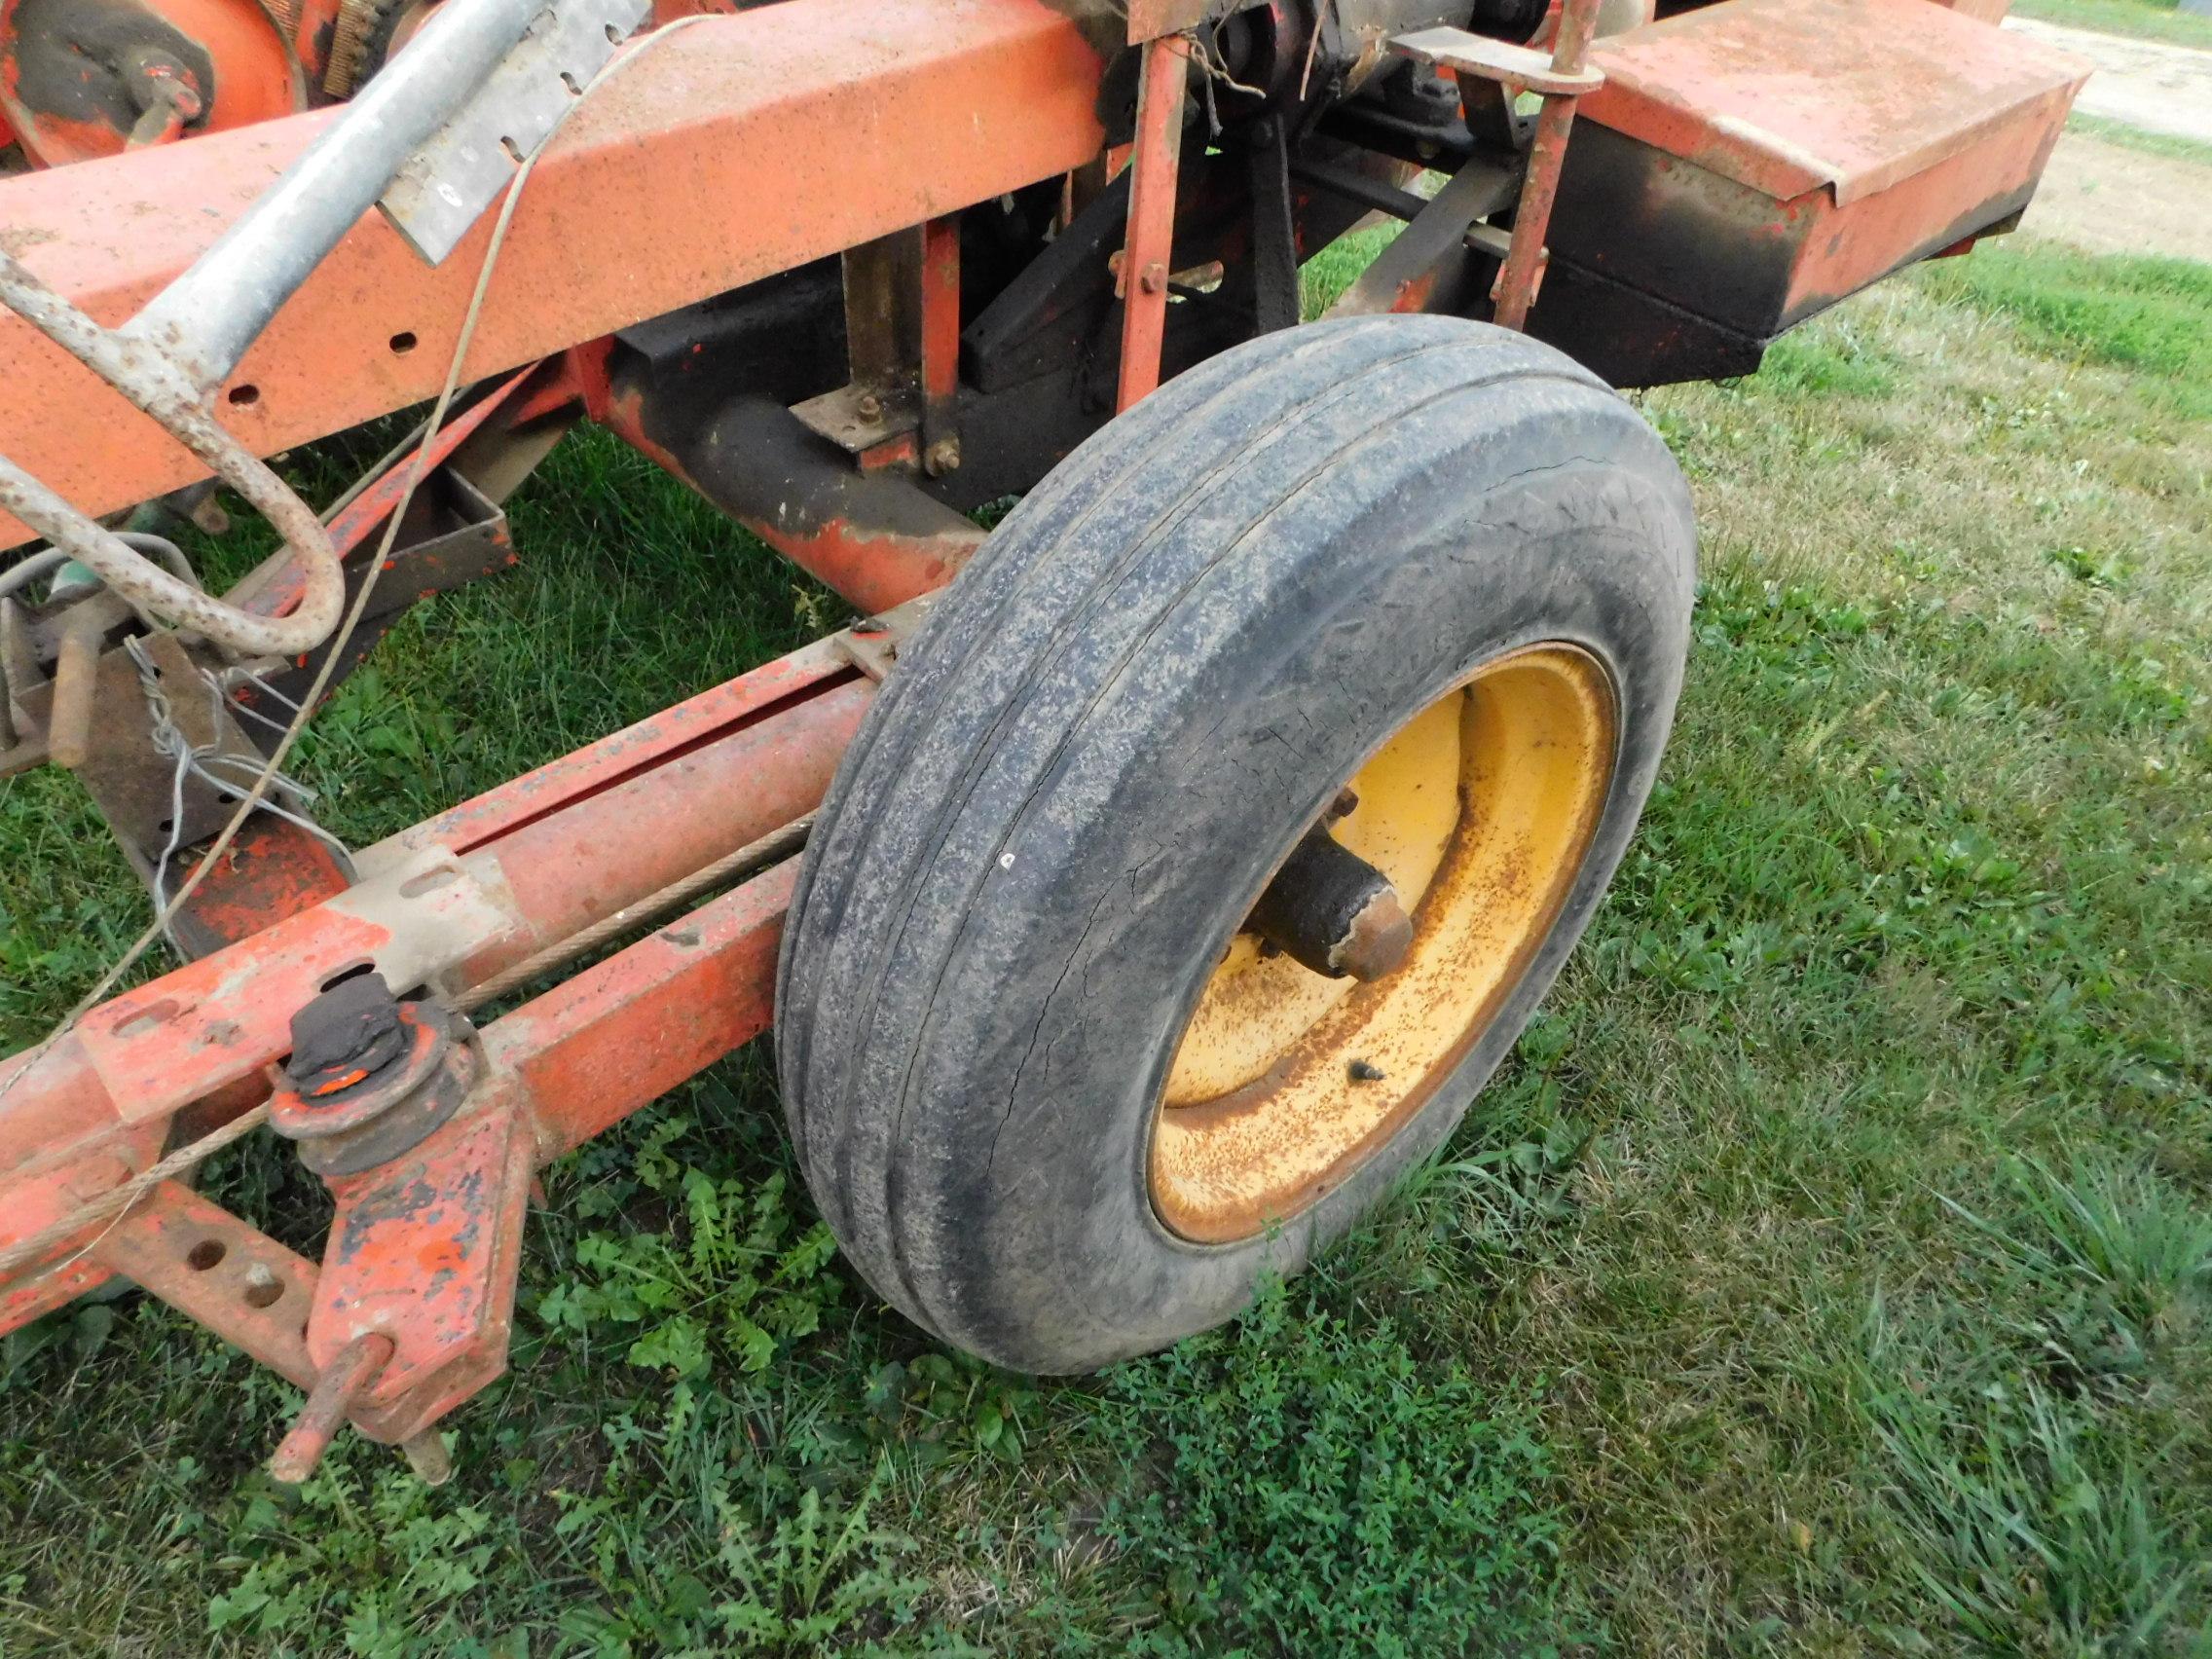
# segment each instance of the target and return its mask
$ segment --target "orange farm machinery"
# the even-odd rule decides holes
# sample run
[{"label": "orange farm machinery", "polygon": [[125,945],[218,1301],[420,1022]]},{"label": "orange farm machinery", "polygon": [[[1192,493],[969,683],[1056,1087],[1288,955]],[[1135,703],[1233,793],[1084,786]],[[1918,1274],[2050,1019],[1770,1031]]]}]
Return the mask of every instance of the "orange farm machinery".
[{"label": "orange farm machinery", "polygon": [[[275,1467],[299,1479],[346,1421],[441,1474],[440,1423],[503,1370],[535,1172],[772,1027],[790,1130],[817,1205],[870,1286],[936,1337],[1028,1372],[1074,1373],[1167,1344],[1230,1315],[1265,1270],[1295,1267],[1444,1138],[1517,1035],[1603,896],[1651,786],[1682,679],[1696,562],[1689,496],[1666,449],[1616,388],[1749,373],[1780,333],[1889,273],[2010,227],[2029,199],[2083,74],[2077,61],[2000,29],[1985,0],[1736,0],[1652,12],[1629,0],[788,0],[719,12],[584,0],[0,0],[0,765],[71,767],[145,882],[168,973],[104,984],[50,1038],[0,1063],[0,1330],[122,1278],[171,1304],[308,1391]],[[366,848],[334,839],[281,771],[301,723],[409,604],[516,563],[501,503],[578,422],[608,426],[848,601],[863,620]],[[289,1139],[336,1204],[318,1262],[196,1190],[205,1157],[260,1128]],[[264,458],[429,403],[404,443],[333,507],[312,508]],[[218,485],[271,521],[283,547],[228,592],[209,592],[171,538],[178,516],[211,519]],[[1400,227],[1318,319],[1302,317],[1301,267],[1349,233]]]}]

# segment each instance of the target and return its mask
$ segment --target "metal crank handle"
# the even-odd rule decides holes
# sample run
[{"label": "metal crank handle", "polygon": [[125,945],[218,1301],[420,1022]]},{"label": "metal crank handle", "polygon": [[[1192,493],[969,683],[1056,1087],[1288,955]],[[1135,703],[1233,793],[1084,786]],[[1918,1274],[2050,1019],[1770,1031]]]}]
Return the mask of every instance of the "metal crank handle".
[{"label": "metal crank handle", "polygon": [[193,383],[160,352],[102,328],[33,277],[14,257],[0,250],[0,300],[129,398],[269,519],[299,562],[306,578],[301,602],[287,616],[262,616],[230,606],[152,563],[6,457],[0,455],[0,506],[89,568],[120,598],[199,631],[230,651],[296,656],[321,643],[338,621],[344,599],[344,575],[328,535],[313,510],[215,421]]},{"label": "metal crank handle", "polygon": [[270,520],[305,575],[303,599],[281,618],[256,615],[203,593],[149,562],[16,463],[0,456],[0,506],[93,571],[116,595],[192,628],[234,653],[296,656],[322,643],[337,626],[345,597],[341,566],[318,515],[215,420],[207,396],[227,377],[283,304],[422,148],[470,103],[541,17],[558,19],[568,0],[449,0],[431,16],[409,51],[393,60],[223,236],[129,323],[111,331],[44,285],[14,257],[0,250],[0,300],[145,412]]}]

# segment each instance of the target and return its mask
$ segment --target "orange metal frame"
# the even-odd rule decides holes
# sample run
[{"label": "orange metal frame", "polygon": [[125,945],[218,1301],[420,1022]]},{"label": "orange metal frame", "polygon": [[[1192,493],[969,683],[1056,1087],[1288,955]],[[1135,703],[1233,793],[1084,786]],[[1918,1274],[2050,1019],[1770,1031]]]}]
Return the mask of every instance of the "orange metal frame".
[{"label": "orange metal frame", "polygon": [[[291,1043],[289,1017],[327,984],[371,962],[398,985],[427,977],[457,994],[812,810],[875,691],[835,637],[760,668],[443,814],[359,856],[365,879],[350,890],[92,1011],[60,1041],[0,1062],[0,1249],[31,1236],[153,1163],[182,1112],[202,1133],[253,1108]],[[355,1423],[380,1439],[405,1441],[498,1374],[503,1362],[522,1204],[533,1172],[756,1036],[768,1023],[777,941],[794,867],[778,865],[482,1028],[480,1081],[461,1114],[393,1164],[331,1184],[339,1208],[319,1270],[172,1180],[151,1191],[120,1220],[55,1245],[47,1264],[0,1290],[0,1329],[22,1323],[120,1272],[305,1386],[366,1334],[388,1338],[392,1349],[351,1409]]]},{"label": "orange metal frame", "polygon": [[[479,380],[744,284],[1070,170],[1099,154],[1099,58],[1072,21],[1038,0],[977,0],[949,11],[940,0],[790,1],[690,25],[592,96],[542,159],[516,213],[464,375]],[[491,232],[488,217],[441,267],[426,269],[380,215],[366,217],[276,317],[227,386],[226,424],[258,454],[269,455],[429,398],[441,383]],[[5,195],[9,245],[37,276],[103,324],[123,322],[205,249],[332,118],[325,110],[10,180]],[[0,312],[0,450],[89,513],[120,510],[205,475],[195,459],[18,317]],[[0,549],[30,539],[27,530],[0,515]]]},{"label": "orange metal frame", "polygon": [[[50,1232],[151,1167],[168,1147],[239,1121],[278,1085],[295,1012],[366,964],[390,982],[456,997],[812,811],[876,691],[865,646],[840,635],[747,674],[357,854],[355,883],[281,835],[212,873],[206,918],[234,943],[94,1009],[55,1042],[0,1062],[0,1252]],[[579,404],[619,424],[591,343],[630,323],[916,224],[924,224],[921,445],[935,444],[958,386],[958,208],[1088,163],[1099,154],[1098,58],[1073,25],[1036,0],[977,0],[949,18],[939,0],[880,0],[860,14],[831,0],[789,3],[692,26],[578,113],[523,199],[465,374],[525,369],[439,434],[430,461],[442,461],[485,423]],[[411,1152],[359,1175],[329,1178],[337,1206],[323,1261],[311,1263],[172,1178],[143,1192],[120,1217],[74,1229],[0,1289],[0,1328],[11,1328],[121,1272],[312,1392],[277,1465],[302,1474],[343,1420],[436,1464],[429,1425],[504,1367],[524,1207],[534,1171],[759,1034],[769,1021],[776,947],[796,866],[785,862],[619,950],[475,1032],[465,1105]],[[483,251],[484,232],[432,271],[372,215],[288,304],[229,385],[227,421],[267,454],[421,400],[440,382]],[[99,319],[120,322],[203,249],[330,118],[323,112],[9,182],[9,241],[40,276]],[[89,508],[110,510],[193,480],[198,463],[18,319],[0,313],[0,447]],[[1161,76],[1134,163],[1148,183],[1131,240],[1165,258],[1183,56],[1156,44]],[[872,602],[900,601],[949,578],[964,546],[939,558],[844,544],[785,550]],[[364,544],[393,506],[387,478],[333,525],[341,553]],[[258,586],[256,606],[281,611],[297,586],[279,570]],[[1132,333],[1158,372],[1160,325],[1132,305]],[[567,350],[554,372],[523,367]],[[0,520],[0,546],[25,533]]]},{"label": "orange metal frame", "polygon": [[[769,1024],[778,940],[796,867],[776,864],[474,1031],[464,1104],[408,1152],[362,1172],[329,1177],[337,1208],[322,1262],[310,1263],[172,1178],[151,1186],[120,1215],[83,1221],[87,1207],[147,1176],[168,1148],[246,1119],[282,1084],[294,1014],[361,968],[455,1001],[803,818],[818,805],[875,694],[884,645],[864,626],[765,665],[360,852],[350,886],[325,855],[278,836],[240,842],[250,871],[212,871],[202,918],[232,944],[97,1007],[53,1043],[0,1062],[0,1254],[67,1226],[0,1287],[0,1329],[13,1328],[121,1272],[312,1392],[279,1465],[303,1473],[345,1419],[437,1470],[429,1426],[504,1368],[524,1208],[535,1170],[726,1054]],[[960,209],[1096,161],[1101,59],[1076,24],[1047,0],[790,0],[690,26],[582,107],[542,159],[517,214],[463,376],[471,381],[521,370],[438,436],[434,462],[483,429],[582,407],[651,450],[641,421],[607,385],[609,333],[811,261],[921,226],[920,424],[901,457],[935,471],[958,465]],[[486,247],[488,224],[433,270],[372,214],[287,304],[226,387],[228,424],[268,455],[424,400],[441,384]],[[206,247],[332,118],[323,111],[8,181],[5,238],[32,272],[99,321],[121,323]],[[25,323],[0,312],[0,449],[89,512],[128,507],[201,477],[195,460]],[[1189,0],[1143,0],[1128,16],[1143,52],[1124,245],[1121,408],[1160,384],[1189,42],[1167,31],[1199,10]],[[835,521],[793,532],[756,525],[781,550],[872,609],[945,582],[973,543],[966,533],[868,540]],[[1554,99],[1499,308],[1516,323],[1533,292],[1571,104]],[[364,546],[394,505],[387,479],[334,523],[341,552]],[[1578,61],[1590,8],[1577,5],[1561,59]],[[294,585],[276,571],[255,603],[281,611]],[[28,534],[0,518],[0,550]]]}]

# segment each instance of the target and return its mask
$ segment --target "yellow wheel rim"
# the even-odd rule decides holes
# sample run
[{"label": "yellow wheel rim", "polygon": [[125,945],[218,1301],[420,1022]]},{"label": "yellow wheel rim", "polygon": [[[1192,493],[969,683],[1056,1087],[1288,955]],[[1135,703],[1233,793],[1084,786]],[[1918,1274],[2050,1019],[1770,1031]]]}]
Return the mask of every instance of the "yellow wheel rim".
[{"label": "yellow wheel rim", "polygon": [[1169,1229],[1197,1242],[1227,1242],[1251,1236],[1325,1196],[1410,1119],[1476,1042],[1546,936],[1581,865],[1605,798],[1615,752],[1616,714],[1610,682],[1596,659],[1576,646],[1546,644],[1494,660],[1389,737],[1349,782],[1358,804],[1331,832],[1391,880],[1415,924],[1414,943],[1398,969],[1374,982],[1325,977],[1239,932],[1209,979],[1181,1036],[1156,1119],[1148,1177],[1155,1208]]}]

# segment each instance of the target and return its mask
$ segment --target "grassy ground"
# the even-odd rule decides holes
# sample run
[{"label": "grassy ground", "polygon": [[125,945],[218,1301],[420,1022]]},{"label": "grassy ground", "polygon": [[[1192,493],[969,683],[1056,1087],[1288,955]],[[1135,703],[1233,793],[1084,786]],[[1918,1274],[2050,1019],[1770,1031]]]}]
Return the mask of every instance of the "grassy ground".
[{"label": "grassy ground", "polygon": [[[2203,1305],[2212,1253],[2212,271],[1998,244],[1861,297],[1788,340],[1756,380],[1645,397],[1700,496],[1707,571],[1681,723],[1639,842],[1577,961],[1454,1144],[1364,1235],[1224,1333],[1081,1383],[1035,1383],[937,1351],[878,1307],[833,1256],[787,1158],[765,1056],[752,1051],[553,1171],[532,1230],[513,1374],[459,1419],[459,1479],[432,1493],[387,1454],[350,1442],[295,1501],[254,1471],[293,1393],[147,1301],[87,1308],[7,1340],[0,1365],[0,1652],[648,1653],[714,1650],[2170,1654],[2211,1650],[2212,1397]],[[323,720],[303,767],[344,833],[363,840],[790,645],[830,619],[827,603],[611,444],[577,442],[516,505],[520,572],[420,609]],[[137,922],[126,875],[63,779],[41,773],[0,793],[0,1042],[33,1037]],[[214,1174],[220,1195],[311,1247],[320,1212],[275,1149],[248,1146]]]},{"label": "grassy ground", "polygon": [[2212,18],[2181,12],[2174,0],[2015,0],[2010,10],[2023,17],[2083,28],[2212,50]]},{"label": "grassy ground", "polygon": [[2212,166],[2212,144],[2177,135],[2150,131],[2124,123],[2077,112],[2069,116],[2066,129],[2143,153]]}]

